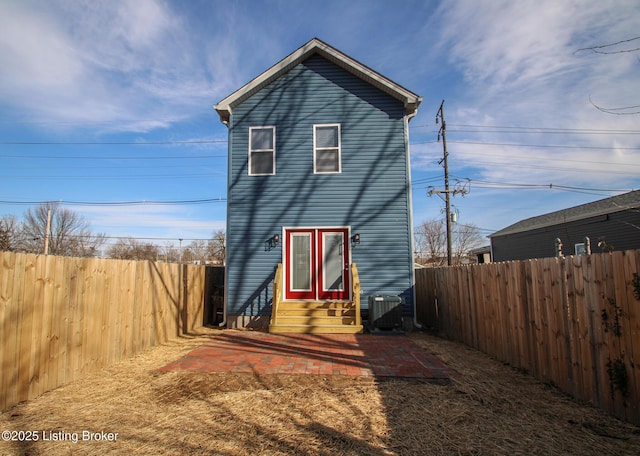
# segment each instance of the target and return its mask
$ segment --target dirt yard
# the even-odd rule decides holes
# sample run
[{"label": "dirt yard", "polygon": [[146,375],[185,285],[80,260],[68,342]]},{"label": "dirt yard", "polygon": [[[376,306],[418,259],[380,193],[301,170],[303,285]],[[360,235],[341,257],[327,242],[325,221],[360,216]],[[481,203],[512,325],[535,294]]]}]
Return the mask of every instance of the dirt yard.
[{"label": "dirt yard", "polygon": [[98,372],[85,375],[82,379],[0,414],[0,431],[23,431],[22,437],[37,437],[37,441],[0,441],[0,455],[96,455],[111,454],[152,455],[364,455],[499,454],[636,455],[640,453],[640,429],[607,416],[595,409],[575,402],[555,390],[464,346],[419,333],[409,335],[423,348],[437,355],[457,372],[450,383],[442,385],[413,380],[310,376],[258,376],[247,374],[210,374],[179,372],[160,374],[155,370],[219,334],[214,329],[155,349]]}]

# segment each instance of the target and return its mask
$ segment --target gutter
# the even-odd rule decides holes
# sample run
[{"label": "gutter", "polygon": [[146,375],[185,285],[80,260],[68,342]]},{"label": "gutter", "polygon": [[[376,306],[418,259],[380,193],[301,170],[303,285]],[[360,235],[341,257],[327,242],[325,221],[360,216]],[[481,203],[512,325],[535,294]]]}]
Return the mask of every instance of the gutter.
[{"label": "gutter", "polygon": [[414,248],[413,211],[412,191],[411,180],[410,152],[409,137],[409,121],[417,115],[417,106],[413,111],[405,116],[405,141],[407,153],[407,181],[408,193],[409,215],[410,247],[411,277],[413,300],[413,317],[412,321],[414,326],[418,329],[422,329],[422,325],[417,320],[416,296],[414,263],[415,263],[413,256]]}]

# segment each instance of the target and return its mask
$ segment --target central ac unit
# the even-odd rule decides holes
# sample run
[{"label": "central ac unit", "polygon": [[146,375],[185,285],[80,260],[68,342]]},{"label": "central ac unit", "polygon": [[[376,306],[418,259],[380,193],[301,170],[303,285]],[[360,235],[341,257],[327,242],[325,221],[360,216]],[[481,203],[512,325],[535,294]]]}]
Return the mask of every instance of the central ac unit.
[{"label": "central ac unit", "polygon": [[385,330],[401,328],[402,326],[402,299],[398,296],[379,296],[369,296],[369,322],[372,329],[385,329]]}]

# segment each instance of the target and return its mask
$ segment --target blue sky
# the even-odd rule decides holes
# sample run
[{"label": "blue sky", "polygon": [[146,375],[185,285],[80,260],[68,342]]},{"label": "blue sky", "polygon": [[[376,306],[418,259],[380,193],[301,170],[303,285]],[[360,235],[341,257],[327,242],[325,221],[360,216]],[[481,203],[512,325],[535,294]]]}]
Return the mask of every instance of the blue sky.
[{"label": "blue sky", "polygon": [[[640,113],[640,67],[640,50],[640,39],[601,49],[602,53],[579,49],[627,40],[639,36],[640,4],[637,0],[597,1],[566,0],[328,1],[131,0],[127,1],[1,0],[0,13],[0,214],[21,214],[36,201],[62,201],[90,221],[93,230],[115,236],[200,239],[225,226],[227,130],[211,106],[315,36],[425,98],[410,126],[414,213],[415,223],[442,216],[443,200],[427,194],[429,187],[443,188],[442,143],[437,142],[436,111],[444,99],[452,187],[464,185],[471,192],[452,201],[460,224],[476,224],[486,235],[525,218],[640,188]],[[156,204],[98,204],[145,201]],[[606,114],[595,106],[614,110]],[[172,201],[193,203],[157,204]]]}]

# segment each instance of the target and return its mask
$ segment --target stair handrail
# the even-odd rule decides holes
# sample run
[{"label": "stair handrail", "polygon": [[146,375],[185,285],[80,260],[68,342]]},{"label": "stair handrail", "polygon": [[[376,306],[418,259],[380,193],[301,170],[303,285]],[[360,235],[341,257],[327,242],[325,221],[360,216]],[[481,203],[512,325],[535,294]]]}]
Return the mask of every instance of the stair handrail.
[{"label": "stair handrail", "polygon": [[282,299],[282,263],[279,263],[276,268],[273,285],[272,310],[270,321],[271,326],[276,324],[278,312],[278,306]]},{"label": "stair handrail", "polygon": [[361,293],[361,286],[358,272],[356,263],[351,263],[352,287],[352,297],[355,307],[355,316],[356,320],[355,322],[356,326],[360,326],[362,324],[361,317],[361,305],[360,301]]}]

